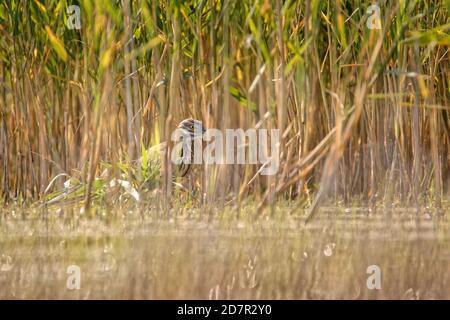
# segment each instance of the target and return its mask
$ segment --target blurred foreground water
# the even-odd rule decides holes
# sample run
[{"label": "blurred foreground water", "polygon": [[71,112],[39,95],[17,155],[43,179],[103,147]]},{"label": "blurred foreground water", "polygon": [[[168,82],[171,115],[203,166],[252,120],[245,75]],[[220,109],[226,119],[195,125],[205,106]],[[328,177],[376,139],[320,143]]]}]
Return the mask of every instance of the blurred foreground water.
[{"label": "blurred foreground water", "polygon": [[[127,212],[105,213],[90,217],[70,214],[59,209],[51,213],[24,214],[20,212],[3,213],[0,222],[0,299],[240,299],[450,299],[450,228],[447,220],[424,213],[417,214],[407,209],[390,212],[374,212],[362,209],[329,208],[323,211],[306,227],[302,218],[280,213],[280,217],[236,218],[232,215],[209,219],[186,215],[170,219],[155,219],[140,212]],[[370,266],[379,267],[381,289],[368,289],[367,282],[371,275]],[[80,289],[73,289],[74,273],[78,267]]]}]

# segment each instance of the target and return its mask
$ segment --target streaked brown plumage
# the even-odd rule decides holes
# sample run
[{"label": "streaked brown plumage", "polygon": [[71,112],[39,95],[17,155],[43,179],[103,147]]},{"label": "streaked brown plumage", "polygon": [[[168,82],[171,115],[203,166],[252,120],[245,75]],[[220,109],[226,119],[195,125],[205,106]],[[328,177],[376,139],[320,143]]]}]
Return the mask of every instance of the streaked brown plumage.
[{"label": "streaked brown plumage", "polygon": [[[182,136],[186,135],[190,138],[187,144],[184,144],[185,140],[179,140],[183,142],[179,156],[181,160],[180,164],[172,165],[172,175],[175,180],[178,177],[185,177],[190,171],[192,167],[194,156],[194,148],[193,146],[195,139],[201,139],[205,130],[201,121],[189,118],[180,122],[176,129],[181,129]],[[167,142],[163,142],[154,146],[153,146],[147,150],[147,168],[154,172],[158,172],[161,176],[161,159],[166,154],[167,148]],[[190,150],[190,159],[184,157],[184,150]],[[142,158],[138,160],[139,165],[142,166]]]}]

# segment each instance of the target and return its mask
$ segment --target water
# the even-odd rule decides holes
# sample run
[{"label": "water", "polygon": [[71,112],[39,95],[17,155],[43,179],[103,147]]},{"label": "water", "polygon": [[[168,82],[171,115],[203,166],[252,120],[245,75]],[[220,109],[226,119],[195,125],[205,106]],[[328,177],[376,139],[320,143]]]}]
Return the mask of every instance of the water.
[{"label": "water", "polygon": [[[366,211],[338,214],[341,210],[324,212],[305,227],[303,218],[285,215],[281,218],[266,217],[255,219],[244,216],[239,220],[223,215],[210,221],[184,216],[167,221],[155,220],[136,211],[125,215],[109,213],[91,217],[55,214],[5,214],[0,223],[0,298],[63,299],[118,299],[122,298],[157,299],[325,299],[345,298],[350,299],[450,299],[450,230],[447,220],[401,212],[389,215],[382,212],[370,213]],[[371,275],[369,266],[378,266],[381,273],[381,289],[369,289],[367,283]]]}]

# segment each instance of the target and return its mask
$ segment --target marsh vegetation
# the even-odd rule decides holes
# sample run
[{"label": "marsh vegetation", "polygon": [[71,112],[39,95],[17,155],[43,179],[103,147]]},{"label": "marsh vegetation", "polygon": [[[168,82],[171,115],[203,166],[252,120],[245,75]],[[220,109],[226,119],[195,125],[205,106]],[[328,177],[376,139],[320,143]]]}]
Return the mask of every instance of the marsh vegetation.
[{"label": "marsh vegetation", "polygon": [[[379,1],[373,10],[372,1],[356,0],[283,0],[97,1],[10,0],[0,2],[0,228],[0,298],[449,298],[449,230],[447,218],[450,208],[450,36],[449,1]],[[280,170],[275,175],[261,176],[261,164],[201,165],[183,180],[172,181],[170,159],[162,154],[159,167],[135,165],[135,159],[147,159],[147,147],[169,140],[176,125],[186,117],[202,120],[206,128],[280,129]],[[368,291],[365,286],[366,268],[378,263],[383,271],[383,290]],[[79,265],[82,271],[82,290],[66,290],[66,271],[69,264]]]}]

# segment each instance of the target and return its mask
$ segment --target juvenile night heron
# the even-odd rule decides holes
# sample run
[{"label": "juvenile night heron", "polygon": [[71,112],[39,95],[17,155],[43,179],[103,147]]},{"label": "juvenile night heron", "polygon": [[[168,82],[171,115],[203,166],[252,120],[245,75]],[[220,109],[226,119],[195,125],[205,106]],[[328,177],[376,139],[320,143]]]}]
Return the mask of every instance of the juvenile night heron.
[{"label": "juvenile night heron", "polygon": [[[179,139],[173,144],[178,147],[174,151],[177,155],[178,160],[176,164],[172,163],[172,175],[173,179],[187,176],[194,164],[195,149],[194,145],[199,139],[201,141],[206,130],[205,129],[201,121],[189,118],[180,122],[178,126],[177,125]],[[159,179],[162,173],[161,161],[166,153],[167,151],[167,142],[163,142],[154,146],[153,146],[146,151],[146,154],[141,157],[138,162],[143,171],[147,173],[144,178],[148,182],[154,179]]]}]

